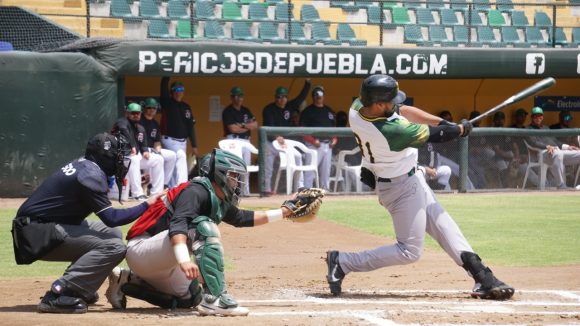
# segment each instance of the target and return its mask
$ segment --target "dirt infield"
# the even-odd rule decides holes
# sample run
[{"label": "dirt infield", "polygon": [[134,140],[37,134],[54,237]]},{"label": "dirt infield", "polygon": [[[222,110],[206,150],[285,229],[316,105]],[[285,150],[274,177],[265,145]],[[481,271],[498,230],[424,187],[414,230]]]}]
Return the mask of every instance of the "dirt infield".
[{"label": "dirt infield", "polygon": [[[90,323],[96,325],[189,325],[193,323],[207,325],[385,325],[408,324],[494,324],[511,325],[580,324],[580,266],[533,268],[511,268],[492,265],[493,270],[501,279],[517,288],[513,300],[497,302],[472,299],[468,293],[473,281],[441,250],[426,250],[421,260],[415,264],[382,269],[371,273],[348,274],[343,284],[344,295],[339,298],[330,297],[325,279],[326,266],[322,258],[327,249],[358,250],[380,246],[393,240],[360,232],[319,219],[309,224],[294,224],[290,222],[281,222],[252,229],[238,229],[225,225],[221,227],[226,254],[234,267],[226,275],[229,292],[251,311],[249,317],[199,317],[196,312],[189,310],[163,310],[129,298],[127,311],[112,311],[104,296],[106,284],[99,290],[102,299],[83,316],[36,314],[36,305],[53,279],[30,279],[0,280],[0,317],[4,325],[56,325]],[[244,199],[244,205],[266,207],[277,206],[283,201],[282,197]],[[22,200],[0,199],[0,207],[17,207]],[[341,200],[341,197],[328,197],[328,201]]]}]

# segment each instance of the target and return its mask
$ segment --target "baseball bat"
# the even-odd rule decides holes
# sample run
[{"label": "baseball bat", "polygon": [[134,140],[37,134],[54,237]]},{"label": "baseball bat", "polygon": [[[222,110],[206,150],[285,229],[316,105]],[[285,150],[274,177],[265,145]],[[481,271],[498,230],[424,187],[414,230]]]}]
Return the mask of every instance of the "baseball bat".
[{"label": "baseball bat", "polygon": [[551,77],[548,77],[532,85],[512,96],[496,106],[492,108],[480,115],[470,120],[472,124],[510,105],[539,92],[552,86],[556,83],[555,79]]}]

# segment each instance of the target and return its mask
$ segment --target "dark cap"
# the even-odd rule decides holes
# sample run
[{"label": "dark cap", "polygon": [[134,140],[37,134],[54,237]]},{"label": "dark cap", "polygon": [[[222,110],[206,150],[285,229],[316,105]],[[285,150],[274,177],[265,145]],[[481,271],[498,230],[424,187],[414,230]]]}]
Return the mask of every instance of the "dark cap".
[{"label": "dark cap", "polygon": [[531,113],[532,117],[534,115],[544,115],[543,109],[539,107],[534,107],[533,109],[532,107]]},{"label": "dark cap", "polygon": [[285,87],[281,87],[283,86],[279,87],[278,87],[275,92],[275,96],[287,96],[288,94],[288,89]]},{"label": "dark cap", "polygon": [[505,114],[501,111],[499,111],[494,114],[493,118],[494,122],[496,120],[505,119]]},{"label": "dark cap", "polygon": [[179,88],[183,89],[182,92],[184,89],[185,88],[183,83],[178,81],[171,83],[171,90],[174,91]]},{"label": "dark cap", "polygon": [[[106,133],[100,133],[92,137],[88,142],[86,148],[87,152],[93,153],[97,153],[101,155],[112,152],[117,150],[118,141],[116,137],[110,134],[105,132]],[[111,154],[107,155],[111,157],[115,157]]]},{"label": "dark cap", "polygon": [[159,105],[156,99],[151,97],[146,99],[145,100],[142,104],[143,107],[148,108],[155,108],[157,109]]},{"label": "dark cap", "polygon": [[244,93],[241,87],[236,86],[231,89],[230,94],[232,96],[244,96]]},{"label": "dark cap", "polygon": [[515,116],[521,116],[519,115],[527,116],[528,114],[528,113],[525,109],[521,108],[518,108],[515,112]]},{"label": "dark cap", "polygon": [[312,91],[312,96],[323,96],[325,92],[323,86],[315,86]]},{"label": "dark cap", "polygon": [[480,112],[474,110],[474,111],[471,112],[469,116],[469,120],[473,119],[479,116],[480,114],[481,116]]}]

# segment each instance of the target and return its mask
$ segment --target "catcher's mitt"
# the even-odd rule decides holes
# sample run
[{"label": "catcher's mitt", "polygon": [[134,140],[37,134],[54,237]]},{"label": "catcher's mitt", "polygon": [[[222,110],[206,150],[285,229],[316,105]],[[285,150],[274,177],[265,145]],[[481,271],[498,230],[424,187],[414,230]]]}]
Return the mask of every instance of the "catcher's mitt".
[{"label": "catcher's mitt", "polygon": [[294,198],[285,201],[281,207],[286,207],[293,213],[287,218],[294,222],[298,222],[302,223],[312,221],[315,217],[322,203],[322,198],[325,194],[325,190],[318,188],[304,188],[297,193]]}]

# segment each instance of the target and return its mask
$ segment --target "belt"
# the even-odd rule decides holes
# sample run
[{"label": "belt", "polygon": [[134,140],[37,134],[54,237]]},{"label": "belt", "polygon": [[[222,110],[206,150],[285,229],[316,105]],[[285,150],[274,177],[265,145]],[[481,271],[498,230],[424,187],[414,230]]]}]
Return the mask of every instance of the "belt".
[{"label": "belt", "polygon": [[407,174],[396,177],[390,178],[386,178],[378,177],[377,180],[379,182],[385,182],[387,183],[397,181],[401,179],[409,177],[414,175],[416,171],[415,167],[413,167]]},{"label": "belt", "polygon": [[186,138],[176,138],[168,136],[163,136],[164,139],[170,139],[176,141],[182,142],[186,141]]},{"label": "belt", "polygon": [[243,139],[248,140],[249,138],[249,137],[234,135],[236,134],[229,134],[225,137],[231,139]]}]

